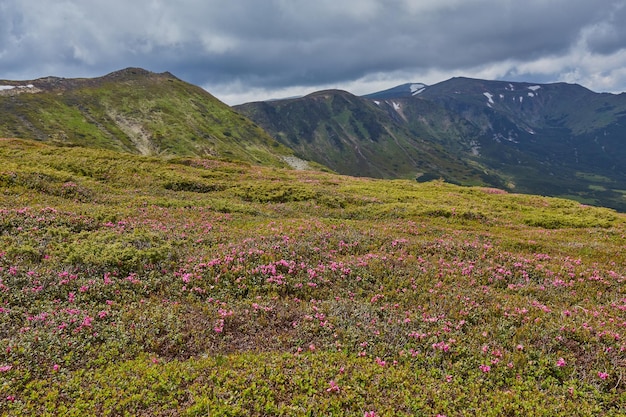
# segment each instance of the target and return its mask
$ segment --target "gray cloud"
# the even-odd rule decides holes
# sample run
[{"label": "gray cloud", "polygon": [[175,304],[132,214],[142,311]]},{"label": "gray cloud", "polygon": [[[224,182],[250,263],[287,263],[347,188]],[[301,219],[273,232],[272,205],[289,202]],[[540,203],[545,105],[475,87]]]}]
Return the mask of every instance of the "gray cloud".
[{"label": "gray cloud", "polygon": [[[185,80],[205,86],[211,91],[231,91],[239,87],[267,92],[296,87],[311,87],[373,79],[395,80],[399,76],[418,77],[430,74],[513,76],[556,81],[567,76],[596,83],[599,88],[622,91],[626,86],[626,75],[619,71],[626,63],[626,27],[626,0],[597,0],[593,2],[491,0],[294,0],[182,0],[178,1],[144,0],[127,1],[67,0],[60,2],[37,0],[4,0],[0,5],[0,78],[34,78],[47,75],[72,76],[95,76],[128,66],[140,66],[155,71],[169,70]],[[585,63],[590,54],[606,61],[606,66]],[[595,73],[605,74],[600,80]],[[423,81],[414,78],[403,81]]]}]

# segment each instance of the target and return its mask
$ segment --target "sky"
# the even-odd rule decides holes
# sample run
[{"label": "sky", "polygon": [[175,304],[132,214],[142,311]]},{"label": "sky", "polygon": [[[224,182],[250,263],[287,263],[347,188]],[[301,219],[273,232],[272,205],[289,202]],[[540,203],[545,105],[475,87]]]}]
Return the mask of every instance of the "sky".
[{"label": "sky", "polygon": [[560,82],[578,83],[594,91],[620,93],[626,90],[626,0],[175,0],[0,0],[0,80],[31,80],[45,76],[74,77],[95,77],[128,67],[139,67],[156,72],[169,71],[179,78],[202,87],[229,105],[253,101],[302,95],[322,89],[339,88],[360,95],[382,90],[410,82],[433,84],[455,76],[539,83]]}]

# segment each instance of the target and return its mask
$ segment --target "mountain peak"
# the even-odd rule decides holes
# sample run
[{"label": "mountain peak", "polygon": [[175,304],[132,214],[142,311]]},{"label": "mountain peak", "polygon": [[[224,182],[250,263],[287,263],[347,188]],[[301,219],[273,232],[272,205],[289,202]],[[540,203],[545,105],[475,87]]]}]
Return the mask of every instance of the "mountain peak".
[{"label": "mountain peak", "polygon": [[304,97],[307,98],[313,98],[318,97],[329,98],[330,96],[334,96],[338,95],[343,96],[348,96],[353,97],[355,96],[351,93],[347,91],[338,89],[326,89],[328,90],[324,90],[313,92]]},{"label": "mountain peak", "polygon": [[423,83],[407,83],[385,90],[368,94],[361,97],[376,100],[382,100],[396,98],[404,98],[414,96],[419,94],[425,90],[428,86]]},{"label": "mountain peak", "polygon": [[170,72],[157,73],[142,68],[136,67],[129,67],[124,69],[123,69],[112,72],[100,78],[113,80],[126,79],[144,78],[155,77],[164,77],[168,78],[179,79]]},{"label": "mountain peak", "polygon": [[104,76],[103,78],[122,78],[140,76],[148,76],[154,74],[153,72],[146,70],[142,68],[134,67],[130,67],[112,72]]}]

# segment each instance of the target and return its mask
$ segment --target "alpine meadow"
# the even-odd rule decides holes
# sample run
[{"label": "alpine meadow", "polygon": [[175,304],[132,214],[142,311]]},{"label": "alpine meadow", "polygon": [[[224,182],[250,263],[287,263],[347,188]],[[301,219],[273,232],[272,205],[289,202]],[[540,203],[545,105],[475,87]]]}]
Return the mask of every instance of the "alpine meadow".
[{"label": "alpine meadow", "polygon": [[[346,92],[319,92],[303,98],[228,107],[205,91],[171,75],[130,68],[100,78],[0,81],[0,176],[0,415],[5,416],[524,416],[625,416],[626,402],[626,181],[624,177],[623,95],[598,97],[572,86],[540,86],[457,79],[421,89],[411,87],[359,98]],[[554,105],[562,94],[589,94],[589,121],[579,106]],[[507,97],[512,88],[523,91],[525,106]],[[574,144],[579,151],[557,160],[561,150]]]}]

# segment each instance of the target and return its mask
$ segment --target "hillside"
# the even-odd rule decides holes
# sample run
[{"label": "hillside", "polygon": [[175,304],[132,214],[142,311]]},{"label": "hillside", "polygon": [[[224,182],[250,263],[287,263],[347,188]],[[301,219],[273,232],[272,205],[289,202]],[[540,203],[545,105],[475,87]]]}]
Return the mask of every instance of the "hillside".
[{"label": "hillside", "polygon": [[[324,164],[339,173],[384,178],[416,178],[420,180],[442,178],[449,182],[468,185],[489,185],[516,192],[567,197],[589,204],[606,206],[626,211],[626,172],[623,168],[626,157],[626,95],[598,94],[577,85],[515,83],[457,78],[433,85],[407,84],[362,97],[345,96],[349,93],[319,92],[303,98],[241,105],[234,108],[255,121],[280,142],[294,149],[298,155]],[[320,97],[325,97],[325,105],[320,108]]]},{"label": "hillside", "polygon": [[50,77],[28,81],[16,81],[0,80],[0,85],[4,87],[0,92],[0,137],[32,139],[66,145],[92,147],[123,151],[144,155],[215,156],[255,163],[286,166],[282,156],[293,155],[291,151],[268,136],[264,131],[201,88],[182,81],[169,73],[158,74],[137,68],[128,68],[99,78],[73,79]]},{"label": "hillside", "polygon": [[50,145],[39,141],[0,140],[0,414],[4,416],[111,415],[180,416],[258,416],[275,415],[396,416],[435,415],[621,416],[626,408],[626,215],[565,200],[509,193],[496,188],[455,186],[441,181],[382,180],[341,176],[323,172],[290,170],[211,158],[144,156],[110,150]]},{"label": "hillside", "polygon": [[[363,99],[345,91],[329,90],[315,93],[301,98],[251,103],[235,106],[236,110],[253,120],[273,135],[275,139],[294,150],[297,155],[305,159],[315,161],[343,174],[377,178],[434,179],[442,178],[467,184],[486,184],[484,171],[463,159],[472,149],[471,138],[477,135],[476,129],[441,107],[420,106],[411,110],[411,115],[400,110],[388,109],[383,105]],[[411,120],[413,112],[434,121],[431,125]],[[430,140],[438,132],[446,132],[441,135],[469,140]]]}]

